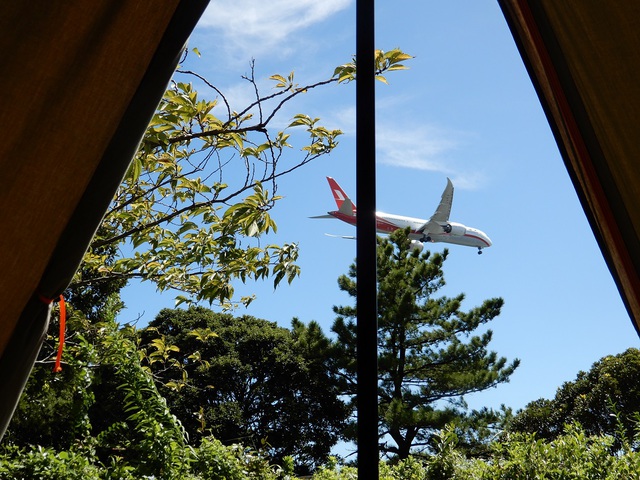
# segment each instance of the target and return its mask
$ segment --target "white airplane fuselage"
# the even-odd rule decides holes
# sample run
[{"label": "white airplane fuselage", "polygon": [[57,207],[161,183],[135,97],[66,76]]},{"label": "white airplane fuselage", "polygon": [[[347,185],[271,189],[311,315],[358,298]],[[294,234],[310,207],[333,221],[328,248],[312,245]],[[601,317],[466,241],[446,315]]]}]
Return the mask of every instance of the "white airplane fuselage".
[{"label": "white airplane fuselage", "polygon": [[[487,234],[478,229],[454,222],[448,221],[453,199],[453,185],[447,178],[447,185],[443,192],[441,200],[435,212],[429,220],[380,212],[376,212],[376,226],[379,233],[388,234],[398,229],[404,229],[408,227],[410,231],[409,237],[413,248],[423,249],[424,243],[434,243],[439,242],[474,247],[478,248],[478,253],[482,253],[482,249],[490,247],[492,243]],[[327,177],[338,210],[331,211],[326,215],[311,218],[335,218],[355,226],[357,218],[357,210],[355,205],[344,191],[333,178]]]},{"label": "white airplane fuselage", "polygon": [[[441,233],[430,233],[426,235],[418,231],[428,221],[423,219],[380,212],[376,212],[376,226],[378,233],[388,234],[398,229],[410,228],[409,238],[418,242],[441,242],[473,247],[481,249],[490,247],[492,243],[487,234],[475,228],[469,227],[459,223],[453,222],[448,222],[442,227],[448,229],[445,225],[452,227],[449,233],[443,230]],[[357,215],[345,215],[339,211],[330,211],[329,214],[340,220],[355,226]]]}]

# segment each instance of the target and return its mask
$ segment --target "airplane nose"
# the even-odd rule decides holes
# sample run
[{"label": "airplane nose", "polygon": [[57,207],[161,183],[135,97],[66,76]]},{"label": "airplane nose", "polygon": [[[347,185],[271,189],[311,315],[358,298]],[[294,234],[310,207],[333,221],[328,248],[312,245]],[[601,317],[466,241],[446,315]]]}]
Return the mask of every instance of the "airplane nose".
[{"label": "airplane nose", "polygon": [[482,234],[482,238],[485,243],[486,241],[486,247],[488,247],[492,246],[492,242],[490,238],[483,232]]}]

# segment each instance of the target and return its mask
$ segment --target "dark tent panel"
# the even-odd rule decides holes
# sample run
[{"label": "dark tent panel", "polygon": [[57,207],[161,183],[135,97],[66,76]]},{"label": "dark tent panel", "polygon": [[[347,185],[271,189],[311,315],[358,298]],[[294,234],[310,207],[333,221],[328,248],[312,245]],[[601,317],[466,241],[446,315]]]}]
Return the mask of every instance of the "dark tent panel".
[{"label": "dark tent panel", "polygon": [[[638,59],[640,48],[640,3],[617,0],[605,2],[594,0],[498,0],[503,11],[546,113],[565,163],[596,238],[636,328],[640,333],[640,66]],[[557,219],[556,228],[562,228],[561,219]]]},{"label": "dark tent panel", "polygon": [[162,2],[106,0],[59,0],[48,2],[4,2],[0,7],[0,49],[3,60],[0,88],[4,99],[0,117],[4,132],[0,148],[0,230],[0,295],[3,312],[0,322],[0,435],[4,432],[39,349],[46,328],[49,308],[44,298],[56,298],[69,283],[132,157],[174,70],[187,39],[207,4],[204,0],[167,0]]}]

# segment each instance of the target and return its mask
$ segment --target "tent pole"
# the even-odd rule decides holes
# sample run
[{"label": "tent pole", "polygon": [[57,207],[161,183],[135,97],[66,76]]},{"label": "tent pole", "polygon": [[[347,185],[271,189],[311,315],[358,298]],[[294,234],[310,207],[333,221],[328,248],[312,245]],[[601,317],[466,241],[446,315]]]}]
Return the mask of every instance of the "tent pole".
[{"label": "tent pole", "polygon": [[376,267],[376,221],[375,217],[376,203],[375,145],[375,83],[374,46],[374,0],[357,0],[356,9],[356,60],[357,64],[356,97],[356,198],[358,207],[357,234],[357,414],[358,479],[370,480],[379,478],[377,371],[377,302]]}]

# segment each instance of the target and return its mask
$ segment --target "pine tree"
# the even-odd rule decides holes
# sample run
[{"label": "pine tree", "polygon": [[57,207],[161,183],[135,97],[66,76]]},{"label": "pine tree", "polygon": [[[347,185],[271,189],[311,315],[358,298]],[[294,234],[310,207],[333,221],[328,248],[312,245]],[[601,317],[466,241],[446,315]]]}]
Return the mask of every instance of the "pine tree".
[{"label": "pine tree", "polygon": [[[445,296],[437,297],[436,293],[445,285],[443,267],[449,251],[441,253],[422,252],[412,247],[407,231],[398,231],[385,239],[379,238],[377,251],[378,321],[379,432],[382,452],[405,459],[411,452],[428,451],[433,435],[447,424],[452,423],[469,439],[478,438],[489,423],[497,421],[500,415],[492,410],[468,411],[462,396],[490,388],[507,381],[519,364],[517,359],[510,363],[487,348],[493,336],[490,329],[475,335],[476,330],[499,315],[503,302],[502,298],[493,298],[466,312],[461,310],[464,294],[451,298]],[[338,315],[331,330],[338,336],[334,348],[347,383],[347,392],[353,395],[355,391],[356,308],[351,306],[336,306],[333,311]],[[356,265],[352,264],[348,274],[338,278],[339,288],[356,298]],[[390,437],[396,445],[386,441]]]}]

